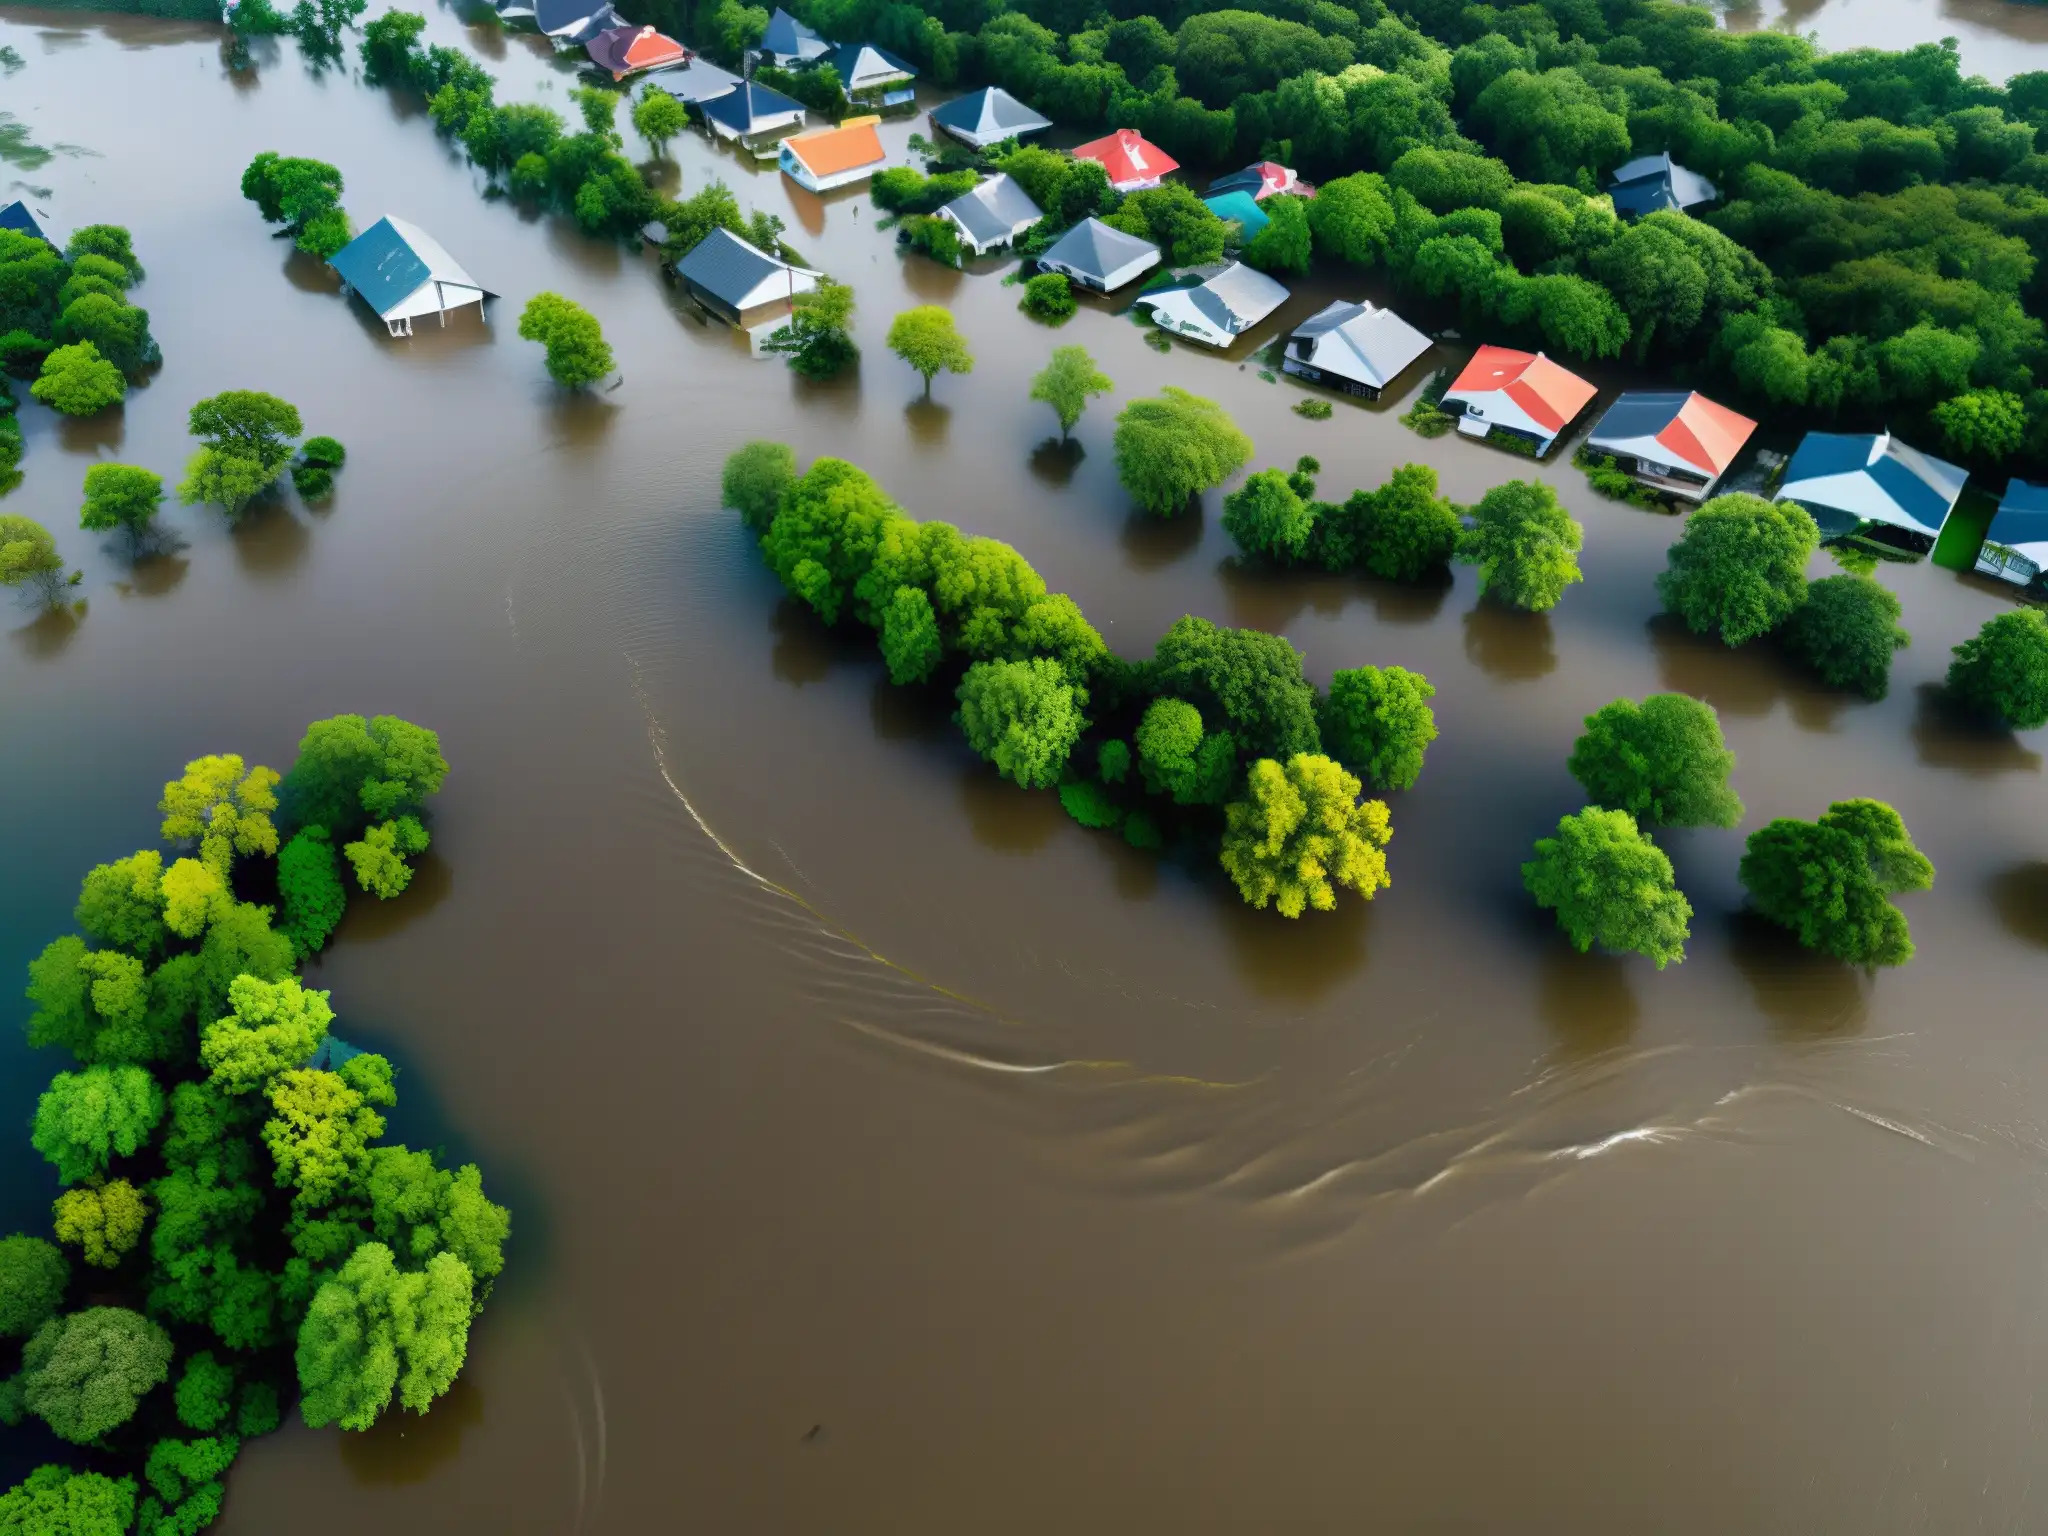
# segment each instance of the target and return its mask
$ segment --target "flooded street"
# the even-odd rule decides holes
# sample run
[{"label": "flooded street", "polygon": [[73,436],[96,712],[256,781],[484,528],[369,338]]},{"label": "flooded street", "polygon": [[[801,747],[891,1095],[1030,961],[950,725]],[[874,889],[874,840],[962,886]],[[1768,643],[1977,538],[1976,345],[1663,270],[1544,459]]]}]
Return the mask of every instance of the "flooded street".
[{"label": "flooded street", "polygon": [[[651,260],[478,192],[416,104],[306,66],[289,42],[230,74],[216,28],[5,8],[0,38],[25,58],[0,100],[57,159],[19,176],[59,232],[101,220],[131,227],[165,367],[119,411],[70,424],[25,401],[26,481],[0,508],[45,521],[84,576],[80,616],[0,612],[0,973],[13,977],[66,923],[84,869],[153,841],[161,784],[206,751],[283,766],[310,719],[388,711],[437,728],[451,765],[423,875],[398,902],[355,906],[308,984],[332,988],[338,1032],[400,1064],[407,1105],[393,1132],[483,1160],[516,1221],[507,1275],[448,1400],[361,1437],[289,1428],[243,1454],[220,1532],[634,1532],[2011,1531],[2048,1526],[2039,1424],[2048,1394],[2048,811],[2040,739],[1973,735],[1933,697],[1953,647],[2008,602],[1987,584],[1926,565],[1881,567],[1913,636],[1879,705],[1823,693],[1766,647],[1732,655],[1660,621],[1652,581],[1680,524],[1592,496],[1579,472],[1401,428],[1405,398],[1305,422],[1248,353],[1154,352],[1140,327],[1096,304],[1053,333],[1021,316],[999,263],[968,275],[900,256],[863,190],[816,198],[687,134],[671,149],[684,194],[721,176],[858,296],[859,376],[814,387],[689,311]],[[1130,657],[1184,613],[1285,632],[1322,685],[1336,668],[1393,662],[1429,675],[1440,732],[1419,787],[1392,798],[1391,890],[1295,924],[1245,908],[1220,872],[1158,863],[999,780],[961,742],[945,698],[891,688],[872,649],[834,640],[783,598],[716,487],[725,455],[761,435],[859,462],[913,514],[1009,541]],[[1547,617],[1481,609],[1470,567],[1440,591],[1238,569],[1212,494],[1200,519],[1162,525],[1130,510],[1109,451],[1115,411],[1171,382],[1220,400],[1273,465],[1316,454],[1330,499],[1424,460],[1459,502],[1532,471],[1585,523],[1584,578]],[[1670,688],[1719,708],[1748,812],[1740,828],[1661,836],[1698,915],[1684,965],[1578,955],[1521,891],[1519,863],[1581,798],[1564,758],[1593,708]],[[1736,862],[1750,830],[1855,794],[1890,800],[1939,871],[1934,891],[1903,898],[1919,956],[1873,982],[1740,917]],[[330,506],[167,512],[185,547],[139,564],[76,526],[81,475],[96,457],[178,472],[191,402],[229,387],[273,391],[350,449]],[[501,299],[398,341],[239,196],[240,168],[262,149],[334,162],[358,228],[387,213],[420,223]],[[624,376],[616,393],[565,399],[514,327],[527,296],[552,288],[599,316]],[[978,361],[929,400],[882,342],[892,315],[914,303],[947,304]],[[438,11],[427,40],[467,43],[499,77],[498,100],[566,101],[574,77],[532,39],[471,30]],[[1059,343],[1084,344],[1116,383],[1062,451],[1028,380]],[[19,1137],[7,1144],[0,1232],[42,1222],[56,1187]],[[0,1111],[23,1124],[52,1066],[0,1030]],[[1248,345],[1263,343],[1357,281],[1307,282]],[[2002,69],[2044,67],[2041,34]]]}]

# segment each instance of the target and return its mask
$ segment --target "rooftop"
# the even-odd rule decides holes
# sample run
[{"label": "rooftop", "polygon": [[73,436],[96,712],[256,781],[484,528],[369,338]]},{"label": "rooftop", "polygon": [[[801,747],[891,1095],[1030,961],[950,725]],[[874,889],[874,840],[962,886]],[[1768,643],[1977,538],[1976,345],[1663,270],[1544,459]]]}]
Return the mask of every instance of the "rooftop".
[{"label": "rooftop", "polygon": [[820,179],[856,169],[879,166],[887,159],[876,128],[878,118],[862,116],[838,127],[813,130],[782,140],[782,147]]},{"label": "rooftop", "polygon": [[1092,217],[1078,223],[1042,254],[1041,261],[1062,264],[1103,278],[1145,255],[1157,256],[1158,248],[1150,242],[1115,229]]},{"label": "rooftop", "polygon": [[1594,385],[1558,365],[1539,352],[1533,354],[1496,346],[1481,346],[1450,387],[1449,394],[1505,393],[1531,420],[1555,433],[1573,419],[1598,392]]},{"label": "rooftop", "polygon": [[379,315],[391,310],[430,280],[486,291],[437,241],[416,226],[395,217],[384,216],[331,257],[329,264]]}]

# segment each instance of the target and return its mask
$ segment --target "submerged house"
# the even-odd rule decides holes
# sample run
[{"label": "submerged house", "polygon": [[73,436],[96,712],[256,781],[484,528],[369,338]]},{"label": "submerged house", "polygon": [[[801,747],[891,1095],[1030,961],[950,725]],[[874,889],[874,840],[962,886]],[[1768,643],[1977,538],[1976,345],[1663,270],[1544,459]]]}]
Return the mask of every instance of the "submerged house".
[{"label": "submerged house", "polygon": [[1682,211],[1718,200],[1720,191],[1705,178],[1672,160],[1669,152],[1633,159],[1617,169],[1609,190],[1616,212],[1624,218],[1639,218],[1666,209]]},{"label": "submerged house", "polygon": [[1755,430],[1757,423],[1694,392],[1631,391],[1620,396],[1597,423],[1587,443],[1592,450],[1615,458],[1617,466],[1650,487],[1695,501],[1706,499]]},{"label": "submerged house", "polygon": [[34,237],[55,248],[55,242],[50,239],[23,201],[17,200],[0,207],[0,229],[7,229]]},{"label": "submerged house", "polygon": [[1210,197],[1241,191],[1259,202],[1275,195],[1289,193],[1306,197],[1314,196],[1314,187],[1302,179],[1293,168],[1268,161],[1255,163],[1243,169],[1212,181],[1208,190]]},{"label": "submerged house", "polygon": [[809,191],[822,192],[866,179],[886,164],[886,155],[875,126],[880,120],[873,116],[850,119],[837,128],[816,129],[781,140],[778,162],[783,172]]},{"label": "submerged house", "polygon": [[1006,174],[996,174],[938,210],[938,215],[958,227],[961,242],[978,256],[995,247],[1005,245],[1038,223],[1044,214],[1019,185]]},{"label": "submerged house", "polygon": [[1233,190],[1218,194],[1212,193],[1201,200],[1223,222],[1236,222],[1241,226],[1243,237],[1247,242],[1262,231],[1271,221],[1252,194],[1243,190]]},{"label": "submerged house", "polygon": [[933,109],[929,115],[933,126],[975,149],[981,149],[1011,139],[1019,139],[1051,128],[1050,121],[1032,110],[1001,88],[991,87],[970,93]]},{"label": "submerged house", "polygon": [[627,26],[607,0],[533,0],[532,14],[536,27],[561,47],[586,44],[602,32]]},{"label": "submerged house", "polygon": [[906,94],[901,88],[910,87],[917,72],[896,56],[870,44],[854,43],[841,46],[827,56],[827,64],[838,77],[843,91],[849,99],[862,94],[883,93],[887,104],[897,104],[898,98],[914,100],[914,93]]},{"label": "submerged house", "polygon": [[1457,416],[1457,429],[1463,435],[1482,438],[1497,429],[1534,443],[1538,457],[1544,456],[1597,393],[1596,386],[1548,359],[1546,355],[1488,345],[1480,347],[1443,396],[1441,409]]},{"label": "submerged house", "polygon": [[1061,273],[1077,284],[1105,294],[1114,291],[1160,263],[1160,250],[1150,242],[1115,229],[1091,216],[1073,227],[1037,259],[1040,270]]},{"label": "submerged house", "polygon": [[1141,295],[1133,304],[1150,307],[1155,325],[1214,347],[1224,348],[1279,307],[1290,296],[1286,288],[1267,275],[1235,261],[1199,286],[1161,290]]},{"label": "submerged house", "polygon": [[1850,534],[1868,522],[1901,530],[1915,546],[1926,548],[1933,544],[1967,481],[1966,470],[1905,445],[1888,432],[1873,434],[1808,433],[1794,453],[1774,499],[1795,501],[1812,514],[1825,535]]},{"label": "submerged house", "polygon": [[601,32],[585,44],[586,53],[594,63],[611,74],[614,82],[647,70],[663,69],[687,63],[691,57],[689,50],[651,26],[617,27]]},{"label": "submerged house", "polygon": [[661,90],[687,105],[701,106],[707,102],[730,93],[741,84],[741,78],[697,56],[692,56],[680,67],[664,71],[658,79],[648,82],[648,89]]},{"label": "submerged house", "polygon": [[832,47],[819,34],[799,21],[784,9],[778,7],[773,13],[763,35],[760,49],[778,67],[786,69],[809,63],[825,56]]},{"label": "submerged house", "polygon": [[1974,569],[2024,588],[2037,582],[2048,565],[2048,484],[2013,478],[1990,523]]},{"label": "submerged house", "polygon": [[482,319],[484,299],[498,295],[484,288],[435,240],[413,224],[386,215],[334,254],[328,263],[345,283],[383,319],[391,336],[410,336],[415,319],[436,313],[445,327],[447,312],[475,303]]},{"label": "submerged house", "polygon": [[1293,331],[1282,358],[1282,372],[1368,399],[1375,399],[1433,345],[1430,339],[1391,310],[1366,302],[1334,301]]},{"label": "submerged house", "polygon": [[1166,176],[1179,169],[1179,163],[1145,139],[1135,130],[1126,128],[1073,149],[1072,154],[1076,160],[1091,160],[1104,165],[1111,188],[1121,194],[1158,187]]},{"label": "submerged house", "polygon": [[713,230],[675,264],[674,271],[688,293],[711,312],[732,324],[744,325],[747,314],[814,290],[823,274],[793,266],[763,252],[733,233],[720,227]]},{"label": "submerged house", "polygon": [[807,117],[802,103],[750,80],[743,80],[730,91],[703,102],[701,108],[707,123],[714,133],[728,140],[743,141],[803,125]]}]

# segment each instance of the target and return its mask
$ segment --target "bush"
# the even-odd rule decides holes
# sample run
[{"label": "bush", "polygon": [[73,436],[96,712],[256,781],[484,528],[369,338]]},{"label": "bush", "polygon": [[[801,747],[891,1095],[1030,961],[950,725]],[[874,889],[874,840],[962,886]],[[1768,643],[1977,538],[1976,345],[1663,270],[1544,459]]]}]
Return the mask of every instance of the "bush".
[{"label": "bush", "polygon": [[1946,686],[1967,708],[1988,720],[2016,730],[2034,729],[2048,722],[2048,616],[2035,609],[2023,609],[1995,616],[1978,633],[1955,648]]},{"label": "bush", "polygon": [[1425,398],[1419,399],[1399,419],[1402,424],[1427,439],[1440,437],[1452,431],[1457,423],[1455,417],[1443,412],[1435,402]]},{"label": "bush", "polygon": [[1032,317],[1045,322],[1058,323],[1072,316],[1078,307],[1069,279],[1062,273],[1043,273],[1026,280],[1019,308]]},{"label": "bush", "polygon": [[1058,792],[1062,805],[1071,817],[1085,827],[1096,830],[1115,828],[1122,819],[1122,812],[1102,787],[1090,781],[1075,781],[1061,785]]},{"label": "bush", "polygon": [[64,1298],[70,1271],[68,1262],[57,1246],[38,1238],[17,1233],[0,1240],[0,1338],[26,1338],[56,1314]]},{"label": "bush", "polygon": [[321,499],[331,494],[334,482],[333,472],[326,467],[307,464],[295,464],[290,472],[294,487],[304,500],[313,501]]},{"label": "bush", "polygon": [[338,469],[345,463],[346,450],[338,440],[330,436],[315,436],[305,440],[300,449],[300,457],[305,463],[329,469]]},{"label": "bush", "polygon": [[1309,420],[1329,420],[1333,414],[1333,407],[1329,402],[1314,398],[1305,398],[1296,403],[1293,408],[1295,414]]},{"label": "bush", "polygon": [[723,504],[739,511],[745,526],[757,535],[767,532],[782,498],[797,478],[795,453],[788,445],[770,440],[755,440],[744,445],[728,457],[722,475]]},{"label": "bush", "polygon": [[902,227],[901,238],[912,247],[947,265],[957,267],[961,265],[963,248],[960,241],[958,228],[949,220],[934,216],[918,215],[907,219]]},{"label": "bush", "polygon": [[1829,687],[1854,691],[1873,701],[1887,694],[1893,652],[1910,644],[1910,637],[1897,623],[1902,611],[1898,597],[1865,575],[1838,575],[1809,583],[1805,603],[1793,613],[1782,631],[1787,648],[1806,662]]}]

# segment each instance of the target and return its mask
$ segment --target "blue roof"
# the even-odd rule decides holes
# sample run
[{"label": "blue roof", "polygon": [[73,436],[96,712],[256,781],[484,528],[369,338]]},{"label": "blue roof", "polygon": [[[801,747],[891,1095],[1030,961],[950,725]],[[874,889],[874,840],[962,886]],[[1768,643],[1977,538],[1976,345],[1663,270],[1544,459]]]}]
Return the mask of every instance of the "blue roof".
[{"label": "blue roof", "polygon": [[363,232],[330,259],[330,266],[380,314],[392,307],[417,290],[432,274],[429,266],[386,217]]},{"label": "blue roof", "polygon": [[2037,483],[2013,478],[1988,528],[1986,536],[1988,542],[2014,547],[2048,543],[2048,483]]},{"label": "blue roof", "polygon": [[50,244],[54,244],[41,228],[24,202],[18,200],[0,208],[0,229],[11,229],[41,239]]},{"label": "blue roof", "polygon": [[761,45],[763,50],[778,57],[788,57],[806,61],[822,56],[830,46],[815,31],[802,23],[783,8],[777,7],[764,32]]},{"label": "blue roof", "polygon": [[1246,239],[1255,236],[1270,223],[1270,218],[1250,192],[1242,190],[1233,190],[1204,198],[1203,202],[1220,220],[1241,222]]},{"label": "blue roof", "polygon": [[851,90],[866,58],[869,73],[885,73],[889,71],[914,78],[916,70],[895,55],[872,44],[848,43],[836,48],[826,61],[840,78],[843,89]]},{"label": "blue roof", "polygon": [[[1837,513],[1836,524],[1843,518],[1880,522],[1930,536],[1938,534],[1968,478],[1964,469],[1906,446],[1890,434],[1838,434],[1809,432],[1788,464],[1778,497],[1798,502],[1819,513]],[[1821,518],[1825,530],[1832,520]]]},{"label": "blue roof", "polygon": [[935,124],[960,133],[975,135],[989,141],[1039,131],[1051,126],[1049,121],[1000,88],[988,87],[967,94],[934,108],[929,115]]},{"label": "blue roof", "polygon": [[750,133],[761,120],[779,115],[804,112],[803,104],[769,88],[750,80],[743,82],[730,92],[701,104],[701,109],[707,117],[743,134]]}]

